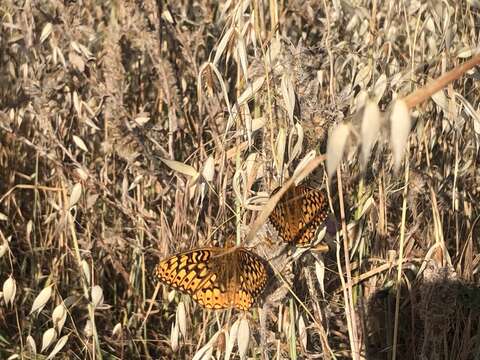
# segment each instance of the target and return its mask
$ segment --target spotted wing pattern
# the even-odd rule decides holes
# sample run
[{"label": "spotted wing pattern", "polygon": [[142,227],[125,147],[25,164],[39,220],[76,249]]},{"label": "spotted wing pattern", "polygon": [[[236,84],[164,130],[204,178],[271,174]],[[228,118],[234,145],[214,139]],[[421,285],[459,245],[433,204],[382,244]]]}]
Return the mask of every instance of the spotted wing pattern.
[{"label": "spotted wing pattern", "polygon": [[155,274],[158,280],[172,287],[189,295],[202,306],[209,309],[223,309],[232,307],[242,310],[248,310],[255,302],[266,286],[273,273],[268,262],[257,255],[243,248],[226,249],[222,248],[210,247],[197,249],[177,254],[161,261],[155,269]]},{"label": "spotted wing pattern", "polygon": [[[324,223],[328,216],[329,212],[329,206],[325,195],[322,191],[300,185],[289,188],[279,201],[269,217],[270,222],[283,240],[287,242],[301,246],[309,245],[314,240],[318,227]],[[273,195],[281,188],[277,188],[271,193]]]}]

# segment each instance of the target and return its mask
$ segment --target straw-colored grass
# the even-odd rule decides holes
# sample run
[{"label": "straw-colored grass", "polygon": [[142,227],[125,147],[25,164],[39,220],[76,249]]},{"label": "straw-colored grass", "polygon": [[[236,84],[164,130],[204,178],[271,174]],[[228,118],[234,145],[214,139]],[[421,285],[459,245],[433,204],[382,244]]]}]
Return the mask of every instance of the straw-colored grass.
[{"label": "straw-colored grass", "polygon": [[[2,0],[0,10],[0,359],[179,359],[242,358],[265,359],[480,359],[479,221],[480,217],[480,96],[479,77],[480,10],[478,1],[380,1],[376,0],[262,1],[51,1],[43,2]],[[151,275],[157,261],[175,252],[211,245],[224,246],[232,233],[237,241],[270,260],[277,274],[274,285],[250,312],[204,310],[188,297],[156,284]],[[300,178],[309,185],[327,191],[338,226],[326,254],[317,246],[292,256],[264,224],[281,193],[266,202],[272,189]]]}]

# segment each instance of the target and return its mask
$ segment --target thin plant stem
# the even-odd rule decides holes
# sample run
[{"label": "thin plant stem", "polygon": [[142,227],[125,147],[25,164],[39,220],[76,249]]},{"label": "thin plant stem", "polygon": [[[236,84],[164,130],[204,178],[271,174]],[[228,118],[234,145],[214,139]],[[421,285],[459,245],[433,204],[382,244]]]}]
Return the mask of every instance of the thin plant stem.
[{"label": "thin plant stem", "polygon": [[398,331],[399,323],[400,300],[401,286],[402,270],[402,266],[404,254],[405,230],[406,224],[407,202],[408,191],[409,173],[409,162],[408,151],[406,152],[405,167],[405,183],[403,195],[402,211],[401,226],[400,234],[399,253],[399,259],[397,269],[396,299],[395,304],[394,335],[393,333],[393,337],[392,360],[396,360],[397,354]]}]

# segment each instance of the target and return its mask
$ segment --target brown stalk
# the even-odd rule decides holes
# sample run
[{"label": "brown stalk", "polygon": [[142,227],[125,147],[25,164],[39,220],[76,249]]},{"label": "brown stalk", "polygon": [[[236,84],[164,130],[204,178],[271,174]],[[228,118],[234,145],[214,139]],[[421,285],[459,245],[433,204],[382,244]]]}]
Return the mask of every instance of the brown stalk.
[{"label": "brown stalk", "polygon": [[424,87],[416,90],[412,93],[403,98],[409,109],[413,108],[420,104],[434,94],[439,91],[450,83],[458,79],[467,71],[475,66],[480,64],[480,54],[478,54],[472,58],[464,63],[457,66],[432,82]]}]

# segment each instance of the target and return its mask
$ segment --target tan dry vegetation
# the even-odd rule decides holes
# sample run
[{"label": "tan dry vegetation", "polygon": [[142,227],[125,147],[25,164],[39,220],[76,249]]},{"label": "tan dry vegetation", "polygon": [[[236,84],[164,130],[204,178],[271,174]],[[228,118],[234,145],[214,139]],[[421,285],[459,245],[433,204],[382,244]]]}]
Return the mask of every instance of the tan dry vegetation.
[{"label": "tan dry vegetation", "polygon": [[[480,40],[480,9],[477,1],[350,1],[175,1],[2,1],[0,5],[0,279],[0,358],[18,358],[113,359],[214,358],[329,359],[475,359],[480,357],[479,297],[480,110],[479,71],[476,67],[412,110],[411,131],[406,144],[400,138],[406,127],[377,114],[375,108],[388,112],[395,99],[403,97],[474,56]],[[151,302],[155,286],[150,274],[158,260],[173,252],[214,244],[224,245],[227,236],[236,232],[241,243],[271,190],[291,176],[302,158],[312,151],[325,154],[329,131],[340,123],[345,138],[328,143],[346,144],[343,160],[329,183],[322,165],[305,180],[310,186],[327,187],[339,222],[338,248],[323,256],[309,249],[291,265],[296,280],[287,295],[248,313],[204,311],[188,298],[161,287],[155,303]],[[389,144],[393,145],[399,171],[395,171]],[[259,248],[266,239],[263,229],[256,240]],[[340,162],[343,146],[332,148]],[[365,103],[370,115],[362,116]]]}]

